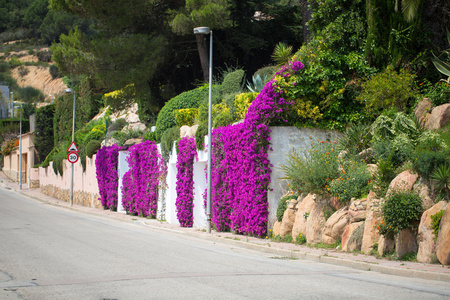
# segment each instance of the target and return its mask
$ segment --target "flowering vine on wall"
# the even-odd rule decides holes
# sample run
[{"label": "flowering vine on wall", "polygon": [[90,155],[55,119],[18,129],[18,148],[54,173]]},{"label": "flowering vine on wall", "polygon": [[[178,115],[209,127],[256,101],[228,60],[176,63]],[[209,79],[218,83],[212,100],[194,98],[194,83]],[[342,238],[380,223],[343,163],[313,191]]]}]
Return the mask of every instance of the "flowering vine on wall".
[{"label": "flowering vine on wall", "polygon": [[[270,131],[268,127],[271,121],[278,120],[286,122],[283,118],[283,114],[293,102],[292,100],[285,100],[282,89],[277,86],[277,80],[273,79],[265,85],[261,92],[252,103],[243,123],[214,129],[212,136],[212,180],[211,184],[212,192],[211,204],[212,212],[212,220],[218,231],[231,230],[240,233],[258,236],[264,236],[267,230],[268,214],[268,206],[267,193],[270,182],[271,165],[267,155],[270,149]],[[284,66],[275,74],[285,78],[300,71],[304,66],[301,62],[297,61]]]},{"label": "flowering vine on wall", "polygon": [[95,163],[96,167],[96,175],[98,183],[100,196],[101,196],[100,200],[103,207],[106,209],[117,210],[118,194],[118,153],[121,148],[115,144],[111,146],[106,146],[101,148],[97,152]]},{"label": "flowering vine on wall", "polygon": [[177,198],[176,200],[177,216],[179,222],[182,227],[192,227],[193,223],[194,191],[193,168],[194,159],[197,155],[195,143],[195,139],[193,138],[185,137],[179,141],[178,145],[179,153],[177,157],[177,173],[176,180],[177,178],[176,186]]},{"label": "flowering vine on wall", "polygon": [[159,186],[159,181],[166,168],[160,155],[156,145],[153,141],[145,141],[145,142],[134,145],[128,149],[129,153],[126,159],[130,168],[123,178],[122,195],[123,206],[128,214],[134,214],[145,217],[156,217]]}]

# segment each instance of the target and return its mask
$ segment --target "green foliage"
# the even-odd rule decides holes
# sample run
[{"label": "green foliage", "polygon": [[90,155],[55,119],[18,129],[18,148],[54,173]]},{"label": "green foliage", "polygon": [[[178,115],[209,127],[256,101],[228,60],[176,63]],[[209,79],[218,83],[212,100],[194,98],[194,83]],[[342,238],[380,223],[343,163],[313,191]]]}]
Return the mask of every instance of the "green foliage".
[{"label": "green foliage", "polygon": [[18,72],[20,77],[24,77],[25,76],[29,73],[29,69],[25,67],[22,64],[20,67],[19,65]]},{"label": "green foliage", "polygon": [[268,67],[264,67],[257,70],[252,77],[256,77],[255,78],[258,76],[261,78],[266,78],[264,79],[270,80],[275,74],[278,70],[278,67],[274,66],[266,66]]},{"label": "green foliage", "polygon": [[252,82],[254,83],[249,83],[251,82],[247,81],[247,87],[251,93],[260,93],[264,86],[267,82],[267,75],[264,76],[264,78],[263,80],[259,74],[252,76]]},{"label": "green foliage", "polygon": [[43,162],[49,153],[50,153],[54,146],[54,141],[53,122],[55,110],[55,104],[50,104],[36,110],[35,138],[34,142],[36,149],[38,153],[39,161]]},{"label": "green foliage", "polygon": [[36,54],[37,57],[39,61],[44,62],[51,62],[51,58],[52,54],[50,51],[46,51],[46,50],[44,51],[38,51]]},{"label": "green foliage", "polygon": [[430,216],[431,218],[431,228],[433,231],[434,237],[434,241],[436,242],[438,237],[440,225],[441,220],[445,210],[442,210],[438,212],[437,213]]},{"label": "green foliage", "polygon": [[377,195],[385,195],[387,190],[390,183],[396,176],[395,167],[391,160],[392,155],[384,159],[379,157],[377,164],[377,169],[373,179],[373,189]]},{"label": "green foliage", "polygon": [[86,145],[86,155],[90,158],[97,153],[97,151],[101,148],[101,144],[100,141],[96,140],[90,140]]},{"label": "green foliage", "polygon": [[[434,57],[433,57],[432,61],[437,70],[441,73],[448,77],[446,80],[442,79],[445,83],[450,84],[450,48],[448,49],[443,51],[440,56],[442,55],[447,57],[442,60],[438,57],[433,54]],[[446,34],[447,32],[447,38],[449,46],[450,44],[450,33],[448,29],[447,28]]]},{"label": "green foliage", "polygon": [[380,229],[380,234],[387,235],[391,233],[395,234],[399,231],[409,228],[413,228],[419,224],[417,224],[423,211],[421,197],[413,192],[398,191],[394,190],[386,199],[382,207],[382,213],[385,226]]},{"label": "green foliage", "polygon": [[161,138],[161,149],[162,157],[167,161],[171,154],[173,143],[179,139],[180,137],[180,128],[176,126],[175,126],[165,130]]},{"label": "green foliage", "polygon": [[339,149],[347,151],[350,154],[355,155],[370,147],[370,143],[372,136],[370,129],[370,124],[358,123],[356,124],[351,124],[347,127],[345,132],[343,136],[338,139]]},{"label": "green foliage", "polygon": [[117,111],[123,109],[132,102],[132,101],[135,96],[135,89],[133,84],[130,84],[121,89],[107,93],[103,95],[103,100],[106,106],[107,104],[112,110],[113,111]]},{"label": "green foliage", "polygon": [[84,137],[83,144],[87,146],[90,142],[94,140],[97,141],[102,141],[105,137],[105,131],[97,130],[92,130]]},{"label": "green foliage", "polygon": [[116,140],[118,145],[121,146],[126,142],[127,138],[127,134],[124,132],[120,131],[116,131],[112,133],[112,138]]},{"label": "green foliage", "polygon": [[199,150],[203,150],[204,148],[204,138],[208,133],[208,127],[207,123],[203,123],[201,124],[200,124],[196,132],[195,133],[195,139],[196,149]]},{"label": "green foliage", "polygon": [[152,141],[156,142],[156,133],[154,132],[148,131],[150,132],[146,132],[143,137],[143,142],[148,141]]},{"label": "green foliage", "polygon": [[301,233],[298,233],[300,234],[296,237],[295,242],[296,244],[301,245],[306,244],[307,240],[305,235]]},{"label": "green foliage", "polygon": [[298,196],[294,194],[295,195],[290,195],[283,197],[279,200],[277,208],[276,215],[278,221],[281,222],[285,211],[287,209],[288,203],[289,203],[291,199],[297,199]]},{"label": "green foliage", "polygon": [[233,123],[233,118],[230,112],[227,110],[228,111],[223,111],[216,115],[213,120],[213,128],[216,128],[226,126]]},{"label": "green foliage", "polygon": [[167,129],[172,127],[176,125],[175,121],[174,112],[176,110],[190,108],[198,108],[201,101],[208,98],[208,85],[204,85],[191,91],[184,92],[168,101],[161,110],[157,117],[156,126],[156,133],[158,140],[162,140],[162,135]]},{"label": "green foliage", "polygon": [[425,80],[421,86],[421,91],[423,94],[423,98],[427,98],[431,101],[434,106],[438,106],[446,103],[450,103],[450,84],[448,84],[444,82],[438,82],[433,85],[429,81]]},{"label": "green foliage", "polygon": [[447,164],[443,164],[438,166],[437,167],[433,172],[431,175],[432,183],[438,195],[442,195],[448,199],[450,198],[450,166]]},{"label": "green foliage", "polygon": [[411,107],[417,93],[414,89],[414,84],[415,76],[402,68],[398,74],[390,65],[386,70],[374,76],[369,80],[363,83],[362,86],[363,91],[357,98],[357,100],[364,104],[366,109],[369,114],[375,114],[380,113],[383,109],[393,107],[398,111],[406,111]]},{"label": "green foliage", "polygon": [[[272,60],[278,65],[283,65],[290,61],[293,55],[293,47],[289,46],[285,43],[281,42],[279,42],[275,47],[274,51],[272,55]],[[251,90],[251,91],[255,92],[252,90]]]},{"label": "green foliage", "polygon": [[436,168],[440,165],[446,164],[448,161],[448,155],[446,152],[436,151],[421,148],[415,151],[412,156],[412,160],[414,169],[419,175],[423,177],[427,180],[431,178],[431,175]]},{"label": "green foliage", "polygon": [[323,141],[316,144],[312,143],[311,145],[311,149],[302,153],[293,149],[291,153],[287,155],[287,164],[280,167],[286,176],[282,179],[287,179],[290,183],[291,189],[295,192],[306,192],[323,193],[327,185],[331,180],[339,177],[339,160],[335,142]]},{"label": "green foliage", "polygon": [[370,174],[365,164],[363,163],[350,162],[350,163],[347,162],[344,167],[340,172],[340,177],[331,180],[330,186],[328,189],[331,195],[338,197],[338,200],[344,203],[348,203],[353,197],[357,198],[364,194],[368,193],[369,191]]},{"label": "green foliage", "polygon": [[121,130],[128,124],[126,120],[122,118],[118,119],[114,120],[116,121],[111,122],[111,123],[108,127],[108,132],[114,132],[120,130]]},{"label": "green foliage", "polygon": [[6,141],[6,143],[2,146],[1,150],[1,154],[2,156],[6,156],[10,155],[13,150],[15,149],[17,140],[16,139],[13,139]]},{"label": "green foliage", "polygon": [[53,65],[52,64],[49,68],[49,72],[52,77],[52,79],[56,79],[59,75],[59,70],[57,66]]},{"label": "green foliage", "polygon": [[243,69],[236,69],[238,70],[226,72],[228,73],[225,75],[221,85],[222,93],[226,95],[227,94],[234,94],[238,93],[242,90],[245,73]]},{"label": "green foliage", "polygon": [[[21,87],[18,91],[18,95],[21,100],[26,103],[41,102],[45,101],[44,100],[44,94],[40,90],[30,86],[22,88]],[[15,94],[15,100],[17,96]]]},{"label": "green foliage", "polygon": [[240,119],[244,119],[246,115],[251,104],[258,94],[259,93],[253,92],[251,93],[243,93],[235,96],[234,104],[237,117]]},{"label": "green foliage", "polygon": [[173,112],[175,120],[175,124],[179,127],[183,126],[184,125],[191,126],[193,125],[198,114],[198,109],[196,108],[186,108],[188,109],[184,109],[174,110]]}]

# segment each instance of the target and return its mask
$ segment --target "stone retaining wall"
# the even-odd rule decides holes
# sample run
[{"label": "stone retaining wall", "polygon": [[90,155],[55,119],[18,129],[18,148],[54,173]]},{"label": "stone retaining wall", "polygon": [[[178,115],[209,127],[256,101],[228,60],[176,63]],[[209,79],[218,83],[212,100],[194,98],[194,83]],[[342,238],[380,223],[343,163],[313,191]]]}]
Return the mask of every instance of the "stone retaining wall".
[{"label": "stone retaining wall", "polygon": [[[99,199],[100,195],[99,194],[86,192],[82,191],[73,191],[73,203],[79,205],[96,208],[103,208]],[[41,186],[40,189],[41,193],[55,198],[61,200],[65,202],[70,202],[70,189],[62,189],[53,185],[47,185],[45,186]]]}]

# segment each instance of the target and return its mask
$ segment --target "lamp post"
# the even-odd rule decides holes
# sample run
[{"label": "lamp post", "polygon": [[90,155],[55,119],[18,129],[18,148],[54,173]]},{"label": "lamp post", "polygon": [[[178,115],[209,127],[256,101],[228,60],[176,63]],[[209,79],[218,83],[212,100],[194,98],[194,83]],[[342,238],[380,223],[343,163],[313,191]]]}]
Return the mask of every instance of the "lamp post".
[{"label": "lamp post", "polygon": [[211,137],[212,135],[212,72],[213,38],[213,34],[212,30],[208,27],[195,27],[194,30],[194,34],[210,34],[210,45],[209,68],[209,90],[208,113],[208,150],[207,183],[207,233],[211,233],[211,185],[212,177],[211,179],[212,145]]},{"label": "lamp post", "polygon": [[[65,92],[67,94],[73,93],[74,98],[73,99],[73,118],[72,137],[72,142],[74,142],[74,137],[75,119],[75,111],[76,97],[75,92],[73,89],[69,88],[70,89],[66,89]],[[71,167],[71,173],[70,192],[70,205],[72,208],[73,204],[73,185],[74,169],[74,165],[72,162]]]},{"label": "lamp post", "polygon": [[12,98],[11,101],[12,114],[12,118],[14,118],[14,99],[13,101],[14,97],[13,99],[14,92],[10,92]]},{"label": "lamp post", "polygon": [[19,189],[22,190],[22,109],[22,104],[19,105],[21,106],[14,106],[14,102],[13,105],[13,109],[18,108],[16,109],[20,108],[20,130],[19,149]]}]

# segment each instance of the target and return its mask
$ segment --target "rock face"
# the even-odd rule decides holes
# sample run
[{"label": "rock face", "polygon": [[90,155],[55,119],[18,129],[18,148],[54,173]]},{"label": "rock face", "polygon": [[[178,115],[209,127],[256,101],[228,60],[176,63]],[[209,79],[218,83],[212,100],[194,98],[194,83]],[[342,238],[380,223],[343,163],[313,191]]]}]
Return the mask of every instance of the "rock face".
[{"label": "rock face", "polygon": [[393,190],[410,191],[412,190],[414,185],[418,178],[418,175],[411,172],[412,171],[406,170],[401,173],[394,178],[391,182],[388,189],[386,196],[388,196]]},{"label": "rock face", "polygon": [[292,236],[294,240],[295,240],[297,236],[301,233],[304,235],[306,234],[306,227],[307,219],[305,218],[305,214],[309,214],[314,206],[315,205],[314,196],[313,194],[308,194],[302,201],[297,204],[296,208],[296,212],[295,219],[292,230]]},{"label": "rock face", "polygon": [[405,254],[410,253],[417,253],[418,246],[417,243],[417,237],[413,229],[409,228],[399,231],[396,241],[396,245],[395,246],[398,258],[402,258]]},{"label": "rock face", "polygon": [[306,235],[307,243],[311,244],[315,244],[320,243],[322,238],[322,234],[326,221],[323,210],[325,206],[323,204],[315,203],[306,221]]},{"label": "rock face", "polygon": [[377,229],[377,225],[382,219],[379,206],[379,201],[376,197],[376,194],[371,190],[367,198],[367,208],[364,229],[361,251],[367,254],[371,252],[375,243],[379,240],[379,234]]},{"label": "rock face", "polygon": [[184,126],[181,126],[180,131],[180,138],[182,138],[186,137],[187,134],[190,129],[190,127],[186,125],[182,125]]},{"label": "rock face", "polygon": [[363,233],[364,227],[364,221],[361,222],[353,223],[352,223],[346,226],[343,233],[342,238],[342,250],[345,251],[350,251],[359,250],[361,247]]},{"label": "rock face", "polygon": [[281,223],[282,222],[276,221],[274,224],[272,232],[272,235],[275,236],[280,235]]},{"label": "rock face", "polygon": [[418,252],[417,257],[418,262],[425,263],[432,263],[431,255],[436,252],[436,244],[434,241],[434,236],[433,231],[431,228],[431,216],[446,208],[447,204],[445,201],[441,201],[430,208],[423,213],[418,230],[418,240],[419,248]]},{"label": "rock face", "polygon": [[337,211],[326,221],[325,226],[323,230],[322,237],[322,242],[326,244],[332,244],[341,238],[341,236],[349,222],[348,217],[348,212],[346,208],[342,208]]},{"label": "rock face", "polygon": [[413,189],[420,197],[422,201],[423,208],[426,210],[430,208],[435,204],[433,200],[430,196],[430,189],[425,184],[421,183],[416,183],[413,188]]},{"label": "rock face", "polygon": [[290,203],[284,213],[280,228],[280,236],[284,238],[287,235],[291,234],[292,232],[293,225],[295,220],[295,208],[294,210],[295,205],[294,203]]},{"label": "rock face", "polygon": [[394,251],[395,243],[395,241],[391,239],[389,239],[381,235],[378,241],[378,252],[380,256],[383,256]]},{"label": "rock face", "polygon": [[428,98],[424,98],[423,100],[418,103],[414,112],[416,118],[424,128],[428,128],[429,119],[432,106],[432,104],[429,100]]},{"label": "rock face", "polygon": [[446,126],[450,119],[450,103],[446,103],[446,104],[441,105],[433,109],[430,116],[429,121],[428,129],[432,130],[436,130]]},{"label": "rock face", "polygon": [[440,263],[446,265],[450,265],[450,205],[447,205],[446,209],[442,217],[440,224],[439,231],[436,248],[436,254],[438,259]]}]

